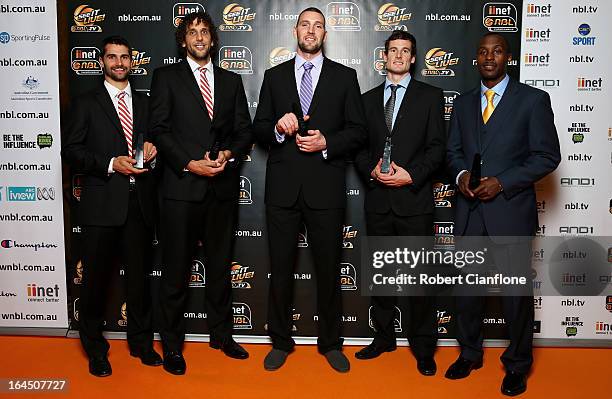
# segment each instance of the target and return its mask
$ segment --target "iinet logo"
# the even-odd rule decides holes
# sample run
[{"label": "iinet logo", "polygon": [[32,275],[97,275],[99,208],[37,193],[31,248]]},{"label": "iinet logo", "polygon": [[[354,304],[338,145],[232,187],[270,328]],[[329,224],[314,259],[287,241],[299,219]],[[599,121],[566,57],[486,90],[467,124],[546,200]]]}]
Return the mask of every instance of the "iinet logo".
[{"label": "iinet logo", "polygon": [[31,284],[27,284],[27,294],[29,302],[59,302],[59,286],[60,285],[56,284],[52,287],[39,286],[33,283]]}]

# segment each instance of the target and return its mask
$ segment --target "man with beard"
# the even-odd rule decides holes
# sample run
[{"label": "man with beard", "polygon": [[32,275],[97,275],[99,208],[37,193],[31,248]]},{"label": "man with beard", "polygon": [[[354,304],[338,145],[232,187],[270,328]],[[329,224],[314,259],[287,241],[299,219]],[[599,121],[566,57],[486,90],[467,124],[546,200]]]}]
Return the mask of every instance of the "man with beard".
[{"label": "man with beard", "polygon": [[[489,33],[481,38],[477,52],[477,67],[481,77],[481,84],[475,89],[456,98],[450,125],[447,153],[447,161],[451,176],[455,176],[460,193],[457,197],[455,220],[455,234],[459,236],[490,236],[491,244],[489,250],[493,254],[496,267],[507,273],[523,268],[523,273],[530,273],[531,247],[523,239],[516,241],[516,237],[530,238],[535,235],[538,224],[534,183],[556,169],[560,161],[559,145],[549,94],[521,83],[509,77],[506,71],[511,54],[507,40],[501,34]],[[523,293],[519,296],[502,296],[502,303],[510,341],[509,345],[501,356],[506,372],[501,388],[503,394],[511,396],[518,395],[526,390],[526,378],[533,362],[532,347],[534,315],[533,297],[529,286],[529,293]],[[446,378],[459,379],[467,377],[471,371],[482,367],[483,351],[482,326],[485,298],[481,296],[456,296],[458,342],[461,347],[460,357],[447,369]],[[470,184],[473,159],[481,160],[481,178],[475,188]]]},{"label": "man with beard", "polygon": [[79,301],[80,340],[89,358],[89,372],[100,377],[111,375],[112,371],[107,356],[109,345],[102,334],[107,287],[114,253],[119,248],[127,267],[125,271],[127,282],[127,338],[131,355],[139,357],[144,365],[161,366],[162,359],[153,349],[153,334],[151,326],[151,302],[148,277],[150,265],[149,250],[153,237],[152,231],[156,215],[156,198],[155,181],[149,170],[152,166],[146,163],[143,168],[137,169],[135,155],[140,135],[144,139],[144,161],[149,162],[156,157],[156,148],[150,143],[146,125],[148,117],[147,97],[132,90],[128,77],[131,66],[131,48],[125,38],[113,36],[103,40],[100,58],[104,73],[104,82],[92,91],[74,99],[68,121],[63,129],[62,154],[75,173],[84,173],[81,197],[77,210],[76,220],[83,228],[83,273]]},{"label": "man with beard", "polygon": [[[416,39],[410,33],[403,31],[394,31],[385,42],[384,58],[387,75],[385,82],[364,94],[363,98],[368,126],[369,142],[356,159],[358,170],[367,183],[365,204],[367,232],[371,236],[432,236],[434,203],[432,183],[432,176],[443,164],[445,153],[445,135],[443,117],[443,97],[442,90],[414,79],[410,72],[416,58]],[[437,338],[437,321],[435,307],[435,295],[421,295],[406,298],[409,323],[407,327],[410,347],[417,360],[417,368],[424,375],[434,375],[436,371],[434,356]],[[373,342],[355,354],[358,359],[371,359],[396,348],[395,325],[396,297],[373,296],[372,301],[372,320],[376,330]],[[391,145],[391,163],[388,171],[382,171],[382,158],[385,145]]]},{"label": "man with beard", "polygon": [[200,12],[186,15],[176,31],[176,43],[186,56],[182,62],[160,68],[155,71],[151,85],[150,130],[159,148],[163,162],[161,235],[163,254],[163,266],[160,290],[161,323],[160,330],[164,352],[164,369],[173,374],[185,374],[186,366],[182,353],[185,331],[184,315],[190,270],[199,241],[203,244],[206,264],[206,293],[205,306],[210,334],[210,346],[222,350],[228,357],[245,360],[249,354],[232,338],[233,320],[231,278],[230,274],[233,239],[236,220],[239,190],[239,172],[237,165],[251,146],[251,122],[242,81],[239,75],[213,65],[211,59],[218,46],[217,30],[209,14]]},{"label": "man with beard", "polygon": [[[300,13],[294,31],[298,46],[296,58],[266,71],[262,85],[254,126],[257,138],[269,151],[267,166],[265,197],[271,273],[268,306],[268,332],[272,338],[273,348],[263,361],[266,371],[281,368],[295,344],[291,337],[292,321],[293,274],[300,226],[305,223],[314,256],[315,273],[317,281],[318,349],[336,371],[347,372],[351,366],[341,351],[343,341],[341,337],[342,311],[340,283],[340,267],[344,213],[346,201],[345,158],[363,143],[365,136],[362,104],[355,70],[334,62],[323,56],[322,48],[326,37],[324,14],[317,8],[308,8]],[[301,130],[298,118],[301,114],[308,127]]]}]

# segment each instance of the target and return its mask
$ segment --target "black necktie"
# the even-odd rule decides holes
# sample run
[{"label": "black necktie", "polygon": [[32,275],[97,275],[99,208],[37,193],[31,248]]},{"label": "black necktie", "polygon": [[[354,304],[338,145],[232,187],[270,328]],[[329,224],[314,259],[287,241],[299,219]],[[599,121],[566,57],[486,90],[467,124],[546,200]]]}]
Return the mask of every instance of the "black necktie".
[{"label": "black necktie", "polygon": [[389,87],[391,90],[391,95],[384,107],[385,121],[390,133],[392,131],[393,121],[393,117],[394,109],[396,98],[396,91],[399,85],[390,85]]}]

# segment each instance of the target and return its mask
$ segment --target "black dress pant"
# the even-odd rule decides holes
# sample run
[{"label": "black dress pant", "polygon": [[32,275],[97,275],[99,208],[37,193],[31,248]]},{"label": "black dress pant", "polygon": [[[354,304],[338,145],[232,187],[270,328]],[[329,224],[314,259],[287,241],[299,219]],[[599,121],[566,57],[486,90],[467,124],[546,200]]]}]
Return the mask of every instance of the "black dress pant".
[{"label": "black dress pant", "polygon": [[217,198],[211,187],[202,201],[198,202],[163,199],[162,224],[163,265],[159,299],[161,311],[160,330],[164,352],[181,351],[185,337],[185,326],[184,315],[188,293],[188,284],[193,260],[196,254],[198,241],[204,246],[206,280],[205,307],[211,340],[222,342],[231,338],[233,326],[231,274],[231,259],[237,208],[237,200],[222,200]]},{"label": "black dress pant", "polygon": [[129,194],[128,217],[123,225],[110,227],[83,225],[83,267],[82,284],[79,302],[79,316],[80,338],[84,349],[89,357],[99,357],[107,354],[109,345],[102,333],[110,273],[118,272],[113,263],[116,254],[122,255],[122,260],[127,266],[125,272],[127,283],[127,338],[130,349],[138,351],[152,348],[153,336],[151,324],[151,302],[149,273],[151,269],[151,246],[153,237],[152,230],[145,224],[135,190]]},{"label": "black dress pant", "polygon": [[[378,345],[388,347],[396,347],[396,336],[394,322],[396,315],[396,307],[399,301],[400,308],[407,317],[401,318],[406,321],[402,327],[406,329],[409,343],[412,351],[417,359],[433,357],[437,342],[437,328],[436,297],[433,295],[401,297],[389,296],[372,296],[372,320],[375,330],[374,342]],[[433,236],[433,214],[410,216],[400,216],[390,211],[384,214],[366,213],[367,234],[371,236]]]},{"label": "black dress pant", "polygon": [[[533,296],[502,296],[503,312],[509,335],[510,343],[500,358],[507,371],[511,371],[525,374],[530,370],[533,360],[532,350],[534,315]],[[457,338],[461,346],[461,356],[472,361],[481,361],[483,354],[483,320],[485,316],[485,296],[456,296],[457,327],[458,331]],[[497,266],[501,271],[509,270],[517,264],[509,264],[510,259],[517,259],[518,253],[522,254],[525,263],[531,258],[531,247],[523,243],[515,245],[497,245],[495,260]],[[475,207],[470,213],[464,236],[488,236],[479,207]]]},{"label": "black dress pant", "polygon": [[317,343],[319,352],[324,353],[336,349],[341,349],[343,341],[341,337],[342,317],[342,303],[340,283],[340,268],[342,244],[342,231],[345,209],[313,209],[308,206],[300,193],[297,203],[290,207],[266,206],[266,213],[269,238],[270,266],[271,273],[268,304],[268,332],[272,340],[274,348],[290,352],[296,343],[291,337],[294,272],[299,230],[303,222],[307,228],[309,245],[313,252],[317,289],[318,339]]}]

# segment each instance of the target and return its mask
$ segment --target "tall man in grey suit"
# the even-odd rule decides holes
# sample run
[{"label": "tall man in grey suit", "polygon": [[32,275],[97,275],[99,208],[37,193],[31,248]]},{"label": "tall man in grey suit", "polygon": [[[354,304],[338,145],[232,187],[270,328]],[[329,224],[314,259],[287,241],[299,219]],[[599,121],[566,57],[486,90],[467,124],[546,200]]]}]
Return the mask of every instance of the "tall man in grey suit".
[{"label": "tall man in grey suit", "polygon": [[[549,95],[545,92],[520,83],[509,77],[505,70],[511,55],[507,40],[499,34],[488,33],[481,39],[477,52],[477,65],[481,78],[481,84],[473,90],[460,96],[455,100],[447,148],[447,157],[450,173],[455,176],[460,193],[457,198],[455,234],[459,236],[488,236],[492,237],[507,236],[529,237],[535,235],[538,224],[534,183],[553,171],[560,162],[560,150]],[[501,357],[507,373],[501,386],[502,394],[513,396],[526,391],[526,376],[532,364],[532,344],[534,313],[532,296],[504,296],[503,301],[504,316],[509,328],[510,344]],[[481,332],[484,308],[484,297],[458,296],[456,300],[457,312],[458,340],[461,346],[461,355],[445,374],[448,379],[467,378],[471,370],[481,367],[483,352],[482,347],[483,337]],[[480,154],[482,177],[476,189],[470,189],[471,167],[475,154]],[[504,258],[495,258],[501,265],[511,271],[512,265],[504,265]],[[525,247],[526,256],[529,260],[529,248]]]}]

